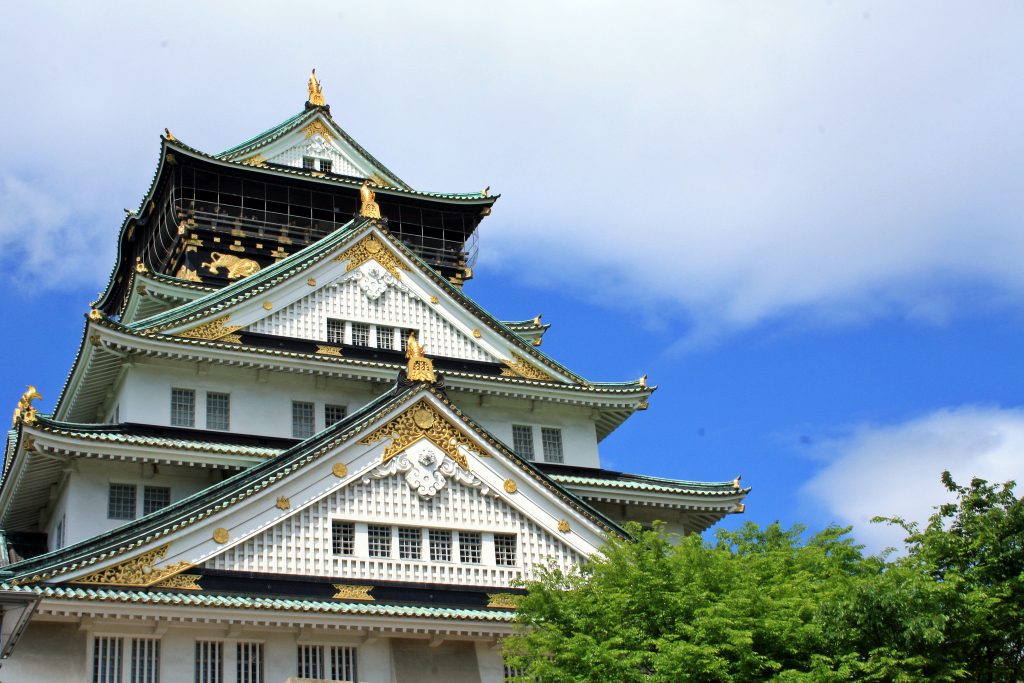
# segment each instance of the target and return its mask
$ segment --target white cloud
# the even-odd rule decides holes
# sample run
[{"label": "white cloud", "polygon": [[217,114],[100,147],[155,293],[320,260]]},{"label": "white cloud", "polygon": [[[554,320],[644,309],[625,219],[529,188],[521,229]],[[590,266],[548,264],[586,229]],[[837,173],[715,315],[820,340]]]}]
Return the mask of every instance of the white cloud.
[{"label": "white cloud", "polygon": [[898,528],[868,523],[873,516],[901,516],[906,519],[922,522],[931,514],[933,507],[953,499],[939,481],[940,472],[948,469],[956,480],[964,486],[975,476],[994,483],[1015,480],[1024,486],[1024,409],[967,406],[940,410],[901,424],[886,426],[864,426],[856,429],[848,436],[823,445],[817,452],[830,463],[804,487],[803,493],[827,508],[841,523],[855,525],[854,537],[874,552],[888,546],[900,547],[904,534]]}]

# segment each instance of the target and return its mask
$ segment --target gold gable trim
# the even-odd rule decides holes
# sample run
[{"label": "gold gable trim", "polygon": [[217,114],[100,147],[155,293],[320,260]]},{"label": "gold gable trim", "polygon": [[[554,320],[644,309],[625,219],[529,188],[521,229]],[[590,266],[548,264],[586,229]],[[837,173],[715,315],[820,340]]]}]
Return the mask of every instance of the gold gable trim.
[{"label": "gold gable trim", "polygon": [[372,259],[378,263],[394,276],[400,279],[400,270],[409,270],[387,246],[373,234],[367,236],[338,256],[333,260],[338,262],[349,261],[346,267],[346,272],[352,271]]},{"label": "gold gable trim", "polygon": [[371,445],[385,439],[391,439],[391,444],[386,447],[382,456],[381,462],[388,461],[421,439],[426,439],[442,450],[465,470],[469,469],[467,458],[459,449],[459,445],[479,455],[477,447],[443,415],[436,410],[425,399],[421,399],[398,416],[375,430],[359,442],[365,445]]},{"label": "gold gable trim", "polygon": [[337,599],[363,601],[374,602],[375,598],[369,594],[374,586],[366,586],[343,584],[333,584],[336,592],[332,599]]},{"label": "gold gable trim", "polygon": [[509,350],[513,359],[501,361],[508,367],[502,369],[502,376],[511,377],[518,377],[535,380],[546,381],[555,381],[554,377],[545,372],[528,362],[526,358],[514,351]]},{"label": "gold gable trim", "polygon": [[229,314],[178,333],[176,336],[195,339],[210,340],[216,340],[231,334],[240,330],[242,326],[238,325],[229,325],[225,324],[231,319]]},{"label": "gold gable trim", "polygon": [[202,577],[196,574],[186,574],[182,573],[171,576],[156,583],[151,586],[153,588],[168,589],[191,590],[201,590],[202,588],[198,582]]},{"label": "gold gable trim", "polygon": [[156,564],[165,557],[170,544],[168,543],[107,568],[92,573],[70,582],[77,584],[96,584],[120,586],[130,586],[147,587],[167,579],[194,566],[187,562],[181,562],[162,568],[156,568]]}]

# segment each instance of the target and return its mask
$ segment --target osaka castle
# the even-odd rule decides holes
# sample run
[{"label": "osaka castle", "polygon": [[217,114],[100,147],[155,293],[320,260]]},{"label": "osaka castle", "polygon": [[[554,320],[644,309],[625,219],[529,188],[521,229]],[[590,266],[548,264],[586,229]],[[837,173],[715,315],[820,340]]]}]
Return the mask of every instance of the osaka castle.
[{"label": "osaka castle", "polygon": [[596,553],[608,536],[625,536],[624,523],[663,520],[671,533],[699,533],[728,514],[741,512],[747,491],[738,481],[692,482],[602,469],[598,444],[637,411],[646,410],[654,388],[644,379],[608,382],[583,378],[541,350],[548,322],[498,319],[467,296],[480,224],[499,197],[483,192],[448,193],[414,190],[335,123],[314,72],[304,108],[286,121],[217,155],[201,151],[165,132],[151,183],[138,209],[121,224],[110,282],[86,314],[81,342],[51,414],[38,411],[39,391],[30,386],[16,406],[0,480],[0,657],[3,683],[47,681],[245,683],[317,681],[491,683],[516,675],[503,665],[501,643],[515,628],[514,609],[521,584],[550,563],[566,571]]}]

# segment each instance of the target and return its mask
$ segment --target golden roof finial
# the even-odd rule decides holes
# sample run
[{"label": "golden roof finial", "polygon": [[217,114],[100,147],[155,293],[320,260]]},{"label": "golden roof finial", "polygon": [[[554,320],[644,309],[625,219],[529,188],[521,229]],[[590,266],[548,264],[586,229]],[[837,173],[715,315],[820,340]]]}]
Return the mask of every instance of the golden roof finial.
[{"label": "golden roof finial", "polygon": [[379,206],[375,201],[375,192],[369,188],[370,180],[365,180],[360,189],[361,204],[360,211],[360,216],[365,218],[380,219],[381,215]]},{"label": "golden roof finial", "polygon": [[408,360],[407,367],[407,378],[411,381],[419,381],[432,383],[436,382],[436,378],[431,359],[425,356],[425,346],[421,345],[417,340],[414,332],[410,332],[408,339],[406,356]]},{"label": "golden roof finial", "polygon": [[27,390],[19,400],[13,415],[12,424],[12,428],[20,422],[31,425],[36,421],[37,409],[32,405],[32,401],[42,399],[41,395],[37,392],[35,387],[31,385],[27,385]]},{"label": "golden roof finial", "polygon": [[319,81],[316,77],[314,68],[311,73],[308,83],[308,102],[315,106],[325,106],[325,101],[322,92],[322,87]]}]

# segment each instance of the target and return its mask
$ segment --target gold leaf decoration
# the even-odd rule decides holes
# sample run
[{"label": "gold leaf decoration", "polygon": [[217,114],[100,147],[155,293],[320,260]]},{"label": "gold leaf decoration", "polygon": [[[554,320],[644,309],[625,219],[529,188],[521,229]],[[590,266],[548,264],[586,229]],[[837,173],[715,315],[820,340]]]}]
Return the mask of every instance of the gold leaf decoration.
[{"label": "gold leaf decoration", "polygon": [[511,377],[519,377],[529,379],[545,381],[555,381],[555,378],[533,365],[522,356],[514,351],[510,351],[513,359],[502,361],[507,367],[502,370],[502,376]]},{"label": "gold leaf decoration", "polygon": [[368,261],[373,260],[377,262],[396,278],[400,278],[400,269],[408,271],[408,267],[404,265],[392,251],[374,235],[372,234],[367,236],[338,256],[334,260],[340,262],[348,260],[349,262],[346,268],[346,272],[354,270]]},{"label": "gold leaf decoration", "polygon": [[375,598],[369,594],[374,586],[366,586],[343,584],[333,584],[337,592],[332,599],[337,599],[363,601],[375,601]]},{"label": "gold leaf decoration", "polygon": [[225,324],[231,319],[229,314],[178,333],[176,336],[187,338],[207,340],[216,340],[238,331],[242,327],[239,325],[229,325]]},{"label": "gold leaf decoration", "polygon": [[469,470],[467,458],[458,448],[462,446],[474,453],[479,453],[472,442],[450,423],[443,415],[439,413],[424,399],[420,399],[412,406],[362,439],[360,443],[370,445],[385,439],[391,439],[391,444],[385,448],[381,461],[385,463],[421,439],[426,439],[442,450],[464,469]]},{"label": "gold leaf decoration", "polygon": [[213,540],[218,544],[222,544],[226,543],[229,539],[229,534],[228,530],[222,527],[219,527],[213,531],[212,536]]},{"label": "gold leaf decoration", "polygon": [[517,609],[522,598],[520,594],[506,593],[488,593],[488,602],[487,607],[492,608],[513,609]]},{"label": "gold leaf decoration", "polygon": [[336,477],[340,478],[345,477],[348,473],[348,468],[345,463],[337,462],[332,465],[332,472]]},{"label": "gold leaf decoration", "polygon": [[518,489],[518,485],[514,480],[510,479],[506,479],[503,484],[503,487],[506,492],[510,494],[516,493]]},{"label": "gold leaf decoration", "polygon": [[188,268],[186,265],[182,265],[177,272],[175,276],[177,279],[194,282],[201,282],[201,279],[196,271]]},{"label": "gold leaf decoration", "polygon": [[190,590],[202,590],[198,582],[202,575],[194,574],[186,574],[182,573],[171,576],[158,582],[151,587],[156,588]]},{"label": "gold leaf decoration", "polygon": [[335,346],[323,345],[318,344],[317,347],[316,354],[324,355],[337,356],[342,356],[342,352],[341,349]]},{"label": "gold leaf decoration", "polygon": [[154,565],[166,556],[170,544],[165,544],[161,546],[107,568],[92,573],[70,582],[81,584],[97,584],[123,586],[150,586],[194,566],[187,562],[181,562],[162,568],[158,568]]},{"label": "gold leaf decoration", "polygon": [[570,524],[567,520],[563,519],[558,522],[557,528],[559,532],[564,533],[569,533],[571,529]]},{"label": "gold leaf decoration", "polygon": [[329,141],[333,140],[333,134],[320,119],[315,120],[304,128],[304,134],[307,139],[312,137],[315,135],[320,135]]},{"label": "gold leaf decoration", "polygon": [[262,154],[256,154],[243,160],[241,163],[246,165],[257,166],[264,166],[267,160]]},{"label": "gold leaf decoration", "polygon": [[281,510],[288,510],[291,506],[290,499],[286,496],[278,496],[275,507]]}]

